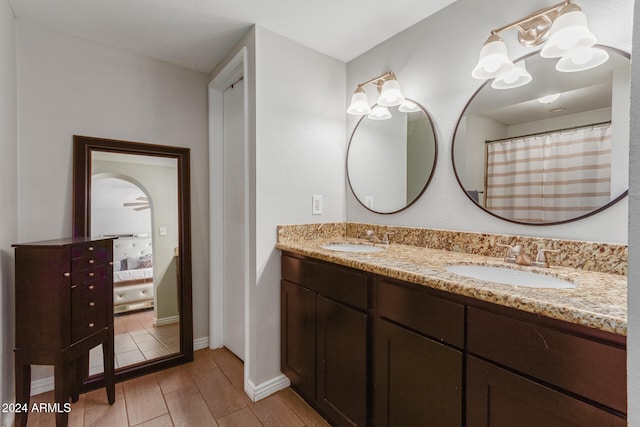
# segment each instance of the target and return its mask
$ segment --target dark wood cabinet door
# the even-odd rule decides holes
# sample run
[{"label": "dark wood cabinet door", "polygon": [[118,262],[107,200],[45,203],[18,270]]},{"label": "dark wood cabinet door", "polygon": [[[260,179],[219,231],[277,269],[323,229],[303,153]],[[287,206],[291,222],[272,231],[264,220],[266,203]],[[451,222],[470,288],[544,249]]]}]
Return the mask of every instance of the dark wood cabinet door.
[{"label": "dark wood cabinet door", "polygon": [[285,375],[290,378],[293,388],[310,401],[315,401],[316,375],[316,293],[293,283],[283,280],[281,286],[281,367]]},{"label": "dark wood cabinet door", "polygon": [[[468,355],[467,362],[467,427],[542,427],[622,427],[627,425],[625,419],[584,402],[473,357]],[[587,371],[583,375],[590,375]]]},{"label": "dark wood cabinet door", "polygon": [[335,426],[366,426],[367,416],[367,315],[351,308],[318,295],[317,300],[317,347],[317,395],[316,402],[321,411],[326,415]]},{"label": "dark wood cabinet door", "polygon": [[374,416],[376,426],[402,427],[417,426],[433,426],[454,427],[463,425],[462,404],[463,393],[462,388],[463,357],[461,352],[389,322],[380,319],[376,321],[374,364]]}]

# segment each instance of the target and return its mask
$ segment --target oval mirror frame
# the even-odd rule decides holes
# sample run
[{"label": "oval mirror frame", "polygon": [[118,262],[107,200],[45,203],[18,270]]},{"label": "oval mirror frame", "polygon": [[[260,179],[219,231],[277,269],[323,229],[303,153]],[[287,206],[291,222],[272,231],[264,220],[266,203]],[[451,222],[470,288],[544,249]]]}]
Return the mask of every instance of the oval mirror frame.
[{"label": "oval mirror frame", "polygon": [[[363,123],[368,123],[368,122],[380,124],[386,122],[383,120],[370,120],[365,116],[361,117],[357,123],[350,137],[347,153],[346,164],[347,179],[352,193],[358,202],[365,208],[371,212],[384,215],[388,215],[400,212],[408,208],[418,200],[426,190],[433,178],[437,162],[438,152],[438,138],[432,118],[424,107],[414,100],[406,98],[409,101],[414,103],[419,109],[416,113],[421,113],[424,115],[425,123],[430,128],[430,134],[433,138],[433,158],[428,175],[425,179],[414,187],[419,187],[419,191],[416,191],[414,197],[403,204],[388,210],[377,210],[368,206],[366,200],[366,196],[359,195],[354,186],[354,171],[349,169],[350,160],[354,154],[354,148],[356,133]],[[380,171],[374,164],[370,167],[376,174],[380,175]],[[396,113],[397,113],[397,107],[393,107]],[[388,167],[387,163],[382,167]],[[386,162],[387,158],[383,160]]]},{"label": "oval mirror frame", "polygon": [[[460,115],[453,134],[451,148],[451,159],[452,165],[457,182],[467,198],[476,206],[490,215],[505,221],[517,224],[541,226],[556,225],[568,223],[580,220],[589,217],[605,210],[614,205],[623,199],[628,195],[628,188],[605,204],[587,213],[570,218],[551,222],[527,222],[502,216],[484,207],[475,200],[465,187],[456,166],[456,142],[465,114],[480,92],[492,83],[493,79],[489,79],[484,82],[471,96],[462,111]],[[604,49],[610,53],[623,57],[630,61],[630,54],[619,49],[601,45],[595,45],[599,48]],[[514,64],[527,59],[538,55],[540,51],[536,51],[523,56],[514,61]]]},{"label": "oval mirror frame", "polygon": [[[122,381],[182,364],[193,360],[192,276],[190,190],[190,150],[185,148],[74,135],[73,180],[73,236],[91,236],[91,191],[92,173],[91,169],[92,152],[102,152],[128,154],[169,158],[177,160],[178,218],[178,243],[181,251],[178,258],[179,278],[178,304],[180,319],[180,351],[169,355],[116,369],[115,374],[116,382]],[[85,373],[83,380],[83,390],[89,390],[104,386],[104,377],[101,373],[89,376]]]}]

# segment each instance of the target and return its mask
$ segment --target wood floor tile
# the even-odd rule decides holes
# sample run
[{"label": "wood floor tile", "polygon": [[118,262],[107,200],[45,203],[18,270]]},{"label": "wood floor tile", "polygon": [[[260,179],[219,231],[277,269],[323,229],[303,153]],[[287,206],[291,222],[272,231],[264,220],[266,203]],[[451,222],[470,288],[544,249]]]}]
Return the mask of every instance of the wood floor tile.
[{"label": "wood floor tile", "polygon": [[[131,427],[171,427],[178,426],[178,424],[174,424],[170,415],[166,414],[164,415]],[[196,424],[192,424],[190,425],[196,426]]]},{"label": "wood floor tile", "polygon": [[219,419],[218,422],[220,427],[262,427],[261,423],[253,412],[249,408],[245,408]]},{"label": "wood floor tile", "polygon": [[[196,350],[194,362],[124,382],[116,385],[116,401],[114,405],[108,405],[105,389],[99,389],[81,395],[79,401],[73,404],[69,418],[69,427],[176,427],[181,426],[260,427],[264,426],[293,427],[329,427],[328,423],[291,389],[285,389],[254,404],[244,392],[243,387],[244,378],[242,361],[226,349],[214,350]],[[49,427],[55,424],[55,413],[30,413],[28,427]],[[31,402],[53,402],[53,391],[32,397]]]},{"label": "wood floor tile", "polygon": [[232,353],[226,349],[217,349],[211,351],[210,354],[212,358],[235,387],[240,390],[244,390],[244,366],[242,361]]},{"label": "wood floor tile", "polygon": [[183,365],[177,367],[171,368],[162,372],[161,374],[157,375],[157,378],[162,391],[165,395],[180,389],[189,387],[195,385],[193,378],[191,375],[189,369]]},{"label": "wood floor tile", "polygon": [[136,425],[141,423],[168,413],[162,393],[155,374],[145,376],[124,382],[124,391],[128,418],[131,425]]},{"label": "wood floor tile", "polygon": [[307,427],[330,427],[330,424],[323,418],[307,403],[296,393],[290,388],[288,388],[275,393],[282,401],[285,404],[295,412],[298,417],[302,420]]},{"label": "wood floor tile", "polygon": [[108,405],[108,403],[92,404],[85,402],[84,419],[84,426],[99,427],[129,426],[125,401],[125,399],[117,399],[113,405]]},{"label": "wood floor tile", "polygon": [[272,395],[255,403],[252,408],[253,411],[265,427],[304,427],[305,423],[276,395]]},{"label": "wood floor tile", "polygon": [[229,381],[219,368],[203,372],[198,376],[194,378],[196,384],[216,420],[243,408],[246,404],[241,392],[236,389]]},{"label": "wood floor tile", "polygon": [[165,394],[165,400],[173,421],[176,426],[204,426],[217,427],[218,425],[198,389],[195,384],[188,388],[183,388],[167,394]]}]

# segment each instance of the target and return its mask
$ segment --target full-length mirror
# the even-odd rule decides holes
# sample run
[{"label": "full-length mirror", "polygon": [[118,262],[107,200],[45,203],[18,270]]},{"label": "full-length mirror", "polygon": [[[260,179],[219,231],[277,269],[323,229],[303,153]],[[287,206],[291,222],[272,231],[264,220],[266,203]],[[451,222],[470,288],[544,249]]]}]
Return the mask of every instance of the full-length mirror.
[{"label": "full-length mirror", "polygon": [[426,189],[434,172],[437,156],[437,140],[432,121],[425,109],[416,104],[412,111],[402,111],[397,107],[389,107],[390,117],[383,120],[373,120],[364,115],[356,126],[350,140],[347,158],[347,173],[350,186],[357,200],[368,209],[376,213],[389,214],[403,210],[416,201]]},{"label": "full-length mirror", "polygon": [[520,66],[525,65],[533,80],[524,86],[508,89],[495,89],[488,80],[471,98],[459,119],[452,146],[452,159],[459,184],[471,200],[490,214],[512,222],[543,225],[573,221],[603,210],[626,196],[628,187],[630,56],[617,50],[603,47],[609,54],[609,61],[594,68],[578,72],[560,72],[555,69],[556,60],[541,57],[537,52],[517,61]]},{"label": "full-length mirror", "polygon": [[[191,360],[193,356],[193,334],[192,330],[189,183],[189,149],[76,136],[74,140],[74,236],[115,236],[113,272],[114,284],[114,339],[116,378],[123,379]],[[90,353],[86,383],[101,381],[102,365],[101,347],[97,347]]]}]

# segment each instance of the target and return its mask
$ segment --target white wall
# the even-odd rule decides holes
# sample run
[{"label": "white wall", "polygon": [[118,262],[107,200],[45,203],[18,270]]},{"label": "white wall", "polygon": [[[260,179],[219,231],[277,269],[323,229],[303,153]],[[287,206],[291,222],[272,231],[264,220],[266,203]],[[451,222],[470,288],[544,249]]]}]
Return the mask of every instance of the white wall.
[{"label": "white wall", "polygon": [[[257,26],[256,31],[256,264],[256,282],[252,294],[250,338],[253,344],[251,378],[256,385],[280,374],[280,318],[279,314],[280,286],[280,252],[274,248],[277,240],[276,225],[285,224],[344,221],[345,216],[345,170],[346,142],[344,137],[345,121],[345,64],[321,54]],[[324,215],[316,216],[311,215],[311,202],[313,194],[322,195],[324,200]]]},{"label": "white wall", "polygon": [[24,241],[63,237],[71,235],[72,185],[72,138],[74,134],[187,147],[191,148],[191,187],[194,338],[200,338],[208,336],[208,240],[207,91],[208,75],[51,31],[37,24],[18,22],[18,128],[20,137],[18,159],[19,214],[18,239]]},{"label": "white wall", "polygon": [[[0,402],[12,402],[14,395],[13,355],[14,339],[13,278],[13,251],[11,244],[16,243],[18,222],[17,212],[17,92],[16,24],[15,19],[7,1],[1,0],[0,5],[0,197],[0,391]],[[12,421],[12,414],[0,413],[0,426],[9,426]]]},{"label": "white wall", "polygon": [[[640,140],[640,67],[636,60],[632,63],[631,86],[631,139],[629,161],[630,166],[629,213],[629,261],[628,284],[628,330],[627,351],[628,381],[628,425],[633,427],[640,426],[640,399],[636,398],[640,395],[640,144],[636,143]],[[640,32],[636,29],[633,36],[633,57],[640,58]],[[640,22],[640,7],[635,7],[635,23]]]},{"label": "white wall", "polygon": [[[379,223],[456,230],[565,238],[620,243],[627,243],[627,199],[602,213],[572,224],[538,227],[513,224],[492,217],[473,205],[464,194],[456,181],[451,162],[451,142],[458,118],[469,98],[482,83],[470,76],[482,46],[491,30],[549,5],[547,0],[524,1],[498,0],[459,0],[441,11],[375,47],[347,64],[347,90],[344,97],[348,99],[358,83],[388,71],[394,71],[406,96],[414,99],[424,106],[432,116],[438,133],[439,148],[437,168],[430,186],[419,200],[407,210],[398,214],[383,216],[374,214],[361,207],[351,193],[347,193],[347,217],[349,221]],[[601,43],[630,52],[632,23],[633,0],[602,1],[596,0],[581,0],[580,5],[588,17],[590,27]],[[518,44],[515,30],[507,30],[503,35],[513,59],[522,56],[530,50]],[[347,124],[347,139],[355,125],[356,119],[349,116]]]}]

